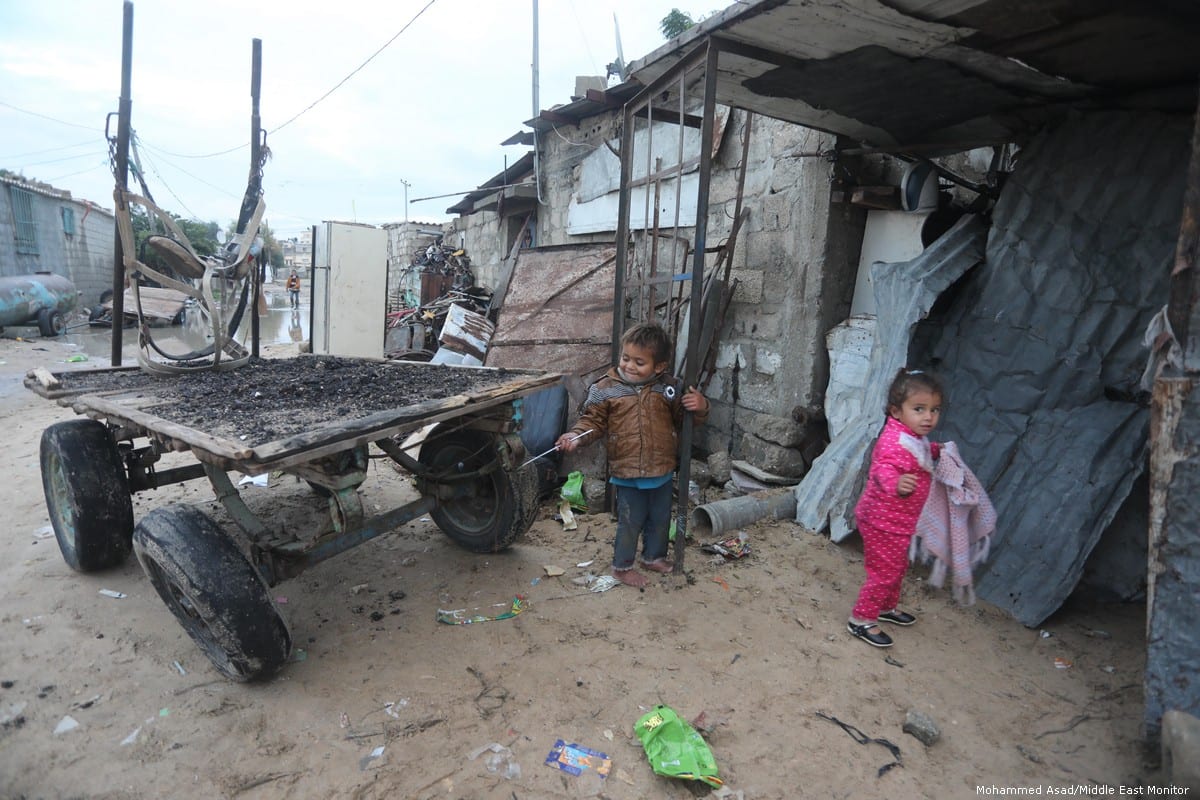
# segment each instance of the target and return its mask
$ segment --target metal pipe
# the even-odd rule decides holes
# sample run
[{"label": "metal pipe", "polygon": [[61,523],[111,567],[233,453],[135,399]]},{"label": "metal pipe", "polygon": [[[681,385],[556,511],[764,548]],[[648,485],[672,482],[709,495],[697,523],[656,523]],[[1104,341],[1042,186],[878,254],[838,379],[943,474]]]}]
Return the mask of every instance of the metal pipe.
[{"label": "metal pipe", "polygon": [[[261,154],[261,131],[260,102],[262,40],[255,38],[252,42],[252,60],[251,91],[252,103],[251,126],[250,168],[252,176],[259,169]],[[268,250],[264,235],[264,245],[255,261],[253,280],[252,307],[254,311],[251,315],[251,354],[255,357],[259,357],[260,345],[260,325],[259,306],[265,269],[262,257],[267,256],[269,261]]]},{"label": "metal pipe", "polygon": [[[116,187],[122,199],[128,186],[128,160],[131,124],[131,84],[132,62],[133,8],[131,0],[125,0],[123,7],[123,24],[121,90],[118,112],[118,128],[115,158]],[[124,310],[124,285],[125,279],[124,252],[118,223],[114,223],[114,260],[112,284],[112,303],[111,366],[121,366]]]},{"label": "metal pipe", "polygon": [[[700,142],[700,155],[695,232],[695,248],[691,280],[691,300],[684,380],[684,390],[696,385],[699,371],[698,361],[702,324],[702,303],[704,270],[712,160],[712,146],[720,49],[711,38],[708,43],[705,67],[703,114]],[[676,537],[674,547],[674,572],[679,575],[683,570],[687,523],[686,503],[681,500],[687,497],[690,478],[691,449],[693,445],[694,413],[685,413],[680,436],[677,497],[681,498],[676,518]]]},{"label": "metal pipe", "polygon": [[697,506],[692,513],[693,532],[698,539],[718,538],[727,531],[748,525],[765,518],[778,519],[794,519],[797,501],[793,487],[787,487],[782,489],[767,490]]}]

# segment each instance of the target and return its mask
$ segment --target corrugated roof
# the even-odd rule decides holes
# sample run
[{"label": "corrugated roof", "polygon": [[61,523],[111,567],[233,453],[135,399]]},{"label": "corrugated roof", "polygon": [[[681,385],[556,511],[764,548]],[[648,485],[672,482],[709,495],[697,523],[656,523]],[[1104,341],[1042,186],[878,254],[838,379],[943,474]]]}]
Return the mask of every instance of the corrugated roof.
[{"label": "corrugated roof", "polygon": [[1134,3],[1098,2],[1091,0],[888,0],[748,0],[735,4],[631,65],[631,75],[646,85],[662,75],[711,35],[729,49],[720,56],[716,101],[884,147],[925,146],[950,150],[1017,139],[1070,106],[1093,109],[1129,108],[1186,111],[1194,107],[1200,70],[1200,6],[1163,0]]},{"label": "corrugated roof", "polygon": [[502,187],[519,181],[532,173],[534,161],[533,153],[531,150],[507,168],[479,186],[478,189],[467,194],[456,204],[446,209],[446,213],[453,214],[468,214],[474,212],[476,202],[496,192]]}]

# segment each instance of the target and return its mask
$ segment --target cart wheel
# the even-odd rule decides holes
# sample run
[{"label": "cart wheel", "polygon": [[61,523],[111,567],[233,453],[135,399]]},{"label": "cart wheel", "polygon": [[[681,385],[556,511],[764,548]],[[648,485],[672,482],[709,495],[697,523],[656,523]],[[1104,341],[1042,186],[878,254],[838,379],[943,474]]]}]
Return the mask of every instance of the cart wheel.
[{"label": "cart wheel", "polygon": [[129,554],[134,524],[131,498],[125,469],[115,442],[104,424],[92,419],[75,419],[53,424],[43,432],[40,445],[40,465],[47,509],[64,560],[74,570],[85,573],[109,568],[123,563]]},{"label": "cart wheel", "polygon": [[[536,512],[537,473],[526,468],[514,473],[498,469],[476,480],[471,496],[453,499],[439,505],[430,512],[435,523],[457,544],[474,552],[496,552],[507,548],[528,529]],[[468,472],[477,470],[496,460],[497,456],[493,436],[489,433],[468,429],[446,432],[435,429],[422,445],[418,460],[436,473]]]},{"label": "cart wheel", "polygon": [[65,321],[60,312],[56,309],[43,308],[37,315],[37,320],[40,334],[44,337],[50,338],[55,337],[62,333],[65,328]]},{"label": "cart wheel", "polygon": [[266,582],[232,539],[208,516],[194,507],[177,504],[151,511],[137,526],[133,538],[134,552],[154,587],[181,625],[221,674],[234,681],[242,682],[265,678],[277,670],[289,657],[292,641],[289,629],[271,598]]}]

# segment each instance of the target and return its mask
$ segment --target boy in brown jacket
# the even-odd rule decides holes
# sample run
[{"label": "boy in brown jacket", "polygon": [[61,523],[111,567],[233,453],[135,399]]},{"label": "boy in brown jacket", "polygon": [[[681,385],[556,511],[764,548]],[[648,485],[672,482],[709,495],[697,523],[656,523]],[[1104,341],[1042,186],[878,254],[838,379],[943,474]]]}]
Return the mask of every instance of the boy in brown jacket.
[{"label": "boy in brown jacket", "polygon": [[590,387],[579,421],[558,439],[555,446],[566,453],[605,435],[611,483],[616,487],[617,522],[612,575],[625,584],[643,588],[648,580],[634,568],[639,536],[642,540],[642,566],[655,572],[668,573],[674,567],[666,560],[672,503],[672,479],[677,465],[678,433],[685,410],[695,414],[695,424],[702,424],[708,416],[709,401],[692,386],[685,391],[681,381],[667,373],[671,348],[665,329],[656,324],[639,324],[624,332],[619,363]]}]

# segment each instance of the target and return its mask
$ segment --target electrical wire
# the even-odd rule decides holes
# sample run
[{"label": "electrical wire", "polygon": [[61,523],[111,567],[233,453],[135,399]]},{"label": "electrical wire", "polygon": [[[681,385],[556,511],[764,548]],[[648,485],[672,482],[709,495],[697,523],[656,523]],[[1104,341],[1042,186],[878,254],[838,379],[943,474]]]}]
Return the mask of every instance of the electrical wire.
[{"label": "electrical wire", "polygon": [[0,105],[22,113],[37,117],[72,127],[80,128],[91,131],[95,133],[102,133],[99,130],[91,127],[70,122],[63,120],[16,106],[0,100]]},{"label": "electrical wire", "polygon": [[10,161],[29,156],[44,154],[45,153],[56,152],[95,143],[95,138],[90,138],[87,140],[69,145],[9,155],[0,155],[0,161]]}]

